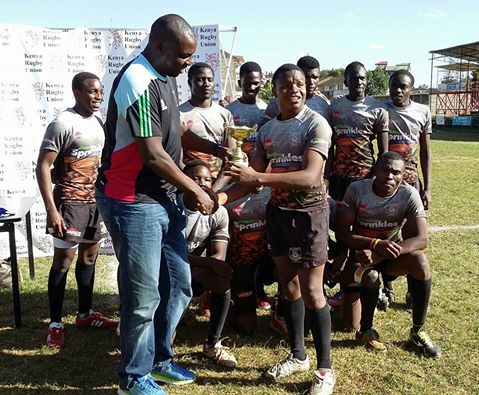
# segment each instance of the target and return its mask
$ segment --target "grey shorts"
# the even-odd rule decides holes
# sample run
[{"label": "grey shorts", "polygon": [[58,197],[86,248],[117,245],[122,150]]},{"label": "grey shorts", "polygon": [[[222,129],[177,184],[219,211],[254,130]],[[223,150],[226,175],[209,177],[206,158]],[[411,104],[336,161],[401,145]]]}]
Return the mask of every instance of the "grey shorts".
[{"label": "grey shorts", "polygon": [[325,264],[328,258],[328,239],[329,217],[329,206],[320,207],[311,211],[283,210],[269,203],[266,212],[267,234],[268,249],[271,256],[288,256],[291,262],[300,268],[312,268]]}]

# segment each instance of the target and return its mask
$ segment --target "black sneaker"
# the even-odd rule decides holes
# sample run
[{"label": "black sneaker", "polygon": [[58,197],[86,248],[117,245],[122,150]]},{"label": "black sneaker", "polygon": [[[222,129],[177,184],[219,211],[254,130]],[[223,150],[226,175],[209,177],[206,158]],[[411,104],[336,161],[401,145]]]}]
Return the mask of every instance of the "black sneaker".
[{"label": "black sneaker", "polygon": [[442,352],[441,348],[433,343],[426,332],[424,330],[420,330],[416,333],[412,328],[410,334],[410,339],[411,343],[421,351],[426,357],[437,358],[441,356]]}]

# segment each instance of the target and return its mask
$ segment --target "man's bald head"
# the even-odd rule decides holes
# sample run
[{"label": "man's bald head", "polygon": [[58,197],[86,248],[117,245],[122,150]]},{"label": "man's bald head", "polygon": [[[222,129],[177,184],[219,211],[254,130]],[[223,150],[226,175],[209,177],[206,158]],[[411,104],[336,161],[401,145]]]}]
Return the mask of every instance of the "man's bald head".
[{"label": "man's bald head", "polygon": [[196,37],[193,29],[181,16],[174,14],[167,14],[159,18],[152,24],[150,32],[149,41],[156,41],[160,39],[168,41],[172,40],[176,41],[183,37],[194,38]]},{"label": "man's bald head", "polygon": [[168,14],[157,19],[152,25],[147,46],[142,53],[159,74],[175,77],[179,75],[184,69],[192,64],[192,57],[196,49],[197,42],[195,33],[193,29],[181,16],[173,14]]}]

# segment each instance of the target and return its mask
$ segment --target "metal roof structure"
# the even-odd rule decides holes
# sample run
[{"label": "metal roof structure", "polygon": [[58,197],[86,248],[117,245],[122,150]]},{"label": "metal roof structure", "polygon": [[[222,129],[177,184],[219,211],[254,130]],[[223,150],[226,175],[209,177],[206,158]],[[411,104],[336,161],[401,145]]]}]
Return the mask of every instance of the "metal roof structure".
[{"label": "metal roof structure", "polygon": [[475,63],[452,63],[450,64],[435,66],[439,69],[447,70],[452,71],[463,71],[463,72],[475,70],[479,70],[479,64]]},{"label": "metal roof structure", "polygon": [[[479,41],[471,43],[455,46],[443,49],[434,50],[430,51],[431,57],[431,89],[430,94],[432,94],[432,88],[434,69],[434,62],[441,62],[444,64],[436,65],[438,85],[436,96],[436,114],[448,116],[459,116],[477,114],[479,111],[479,78],[475,72],[479,70]],[[442,83],[439,84],[440,74],[442,75]]]},{"label": "metal roof structure", "polygon": [[465,61],[479,62],[479,41],[473,43],[460,45],[448,48],[438,50],[434,50],[430,51],[431,54],[436,55],[448,57],[452,58],[461,59]]}]

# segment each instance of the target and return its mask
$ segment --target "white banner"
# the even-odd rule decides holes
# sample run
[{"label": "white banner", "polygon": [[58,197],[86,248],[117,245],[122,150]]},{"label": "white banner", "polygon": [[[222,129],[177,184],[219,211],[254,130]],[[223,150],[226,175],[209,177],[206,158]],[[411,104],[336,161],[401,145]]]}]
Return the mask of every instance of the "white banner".
[{"label": "white banner", "polygon": [[[140,53],[147,43],[148,31],[131,29],[90,29],[84,28],[63,30],[39,28],[27,26],[0,24],[0,107],[0,198],[11,198],[27,196],[39,196],[31,211],[34,252],[36,256],[53,254],[51,237],[45,234],[45,210],[38,189],[34,172],[40,144],[47,126],[62,110],[75,105],[70,83],[74,75],[82,71],[89,71],[99,76],[105,88],[105,99],[100,110],[104,121],[112,82],[123,66]],[[215,90],[214,99],[218,100],[221,96],[221,72],[219,30],[217,25],[194,26],[198,41],[197,51],[194,55],[194,62],[207,62],[215,72]],[[177,79],[180,103],[190,98],[186,74],[182,74]],[[25,225],[21,222],[17,228],[17,245],[19,255],[26,255]],[[7,233],[0,233],[0,259],[9,256]],[[107,241],[105,249],[111,248]]]}]

